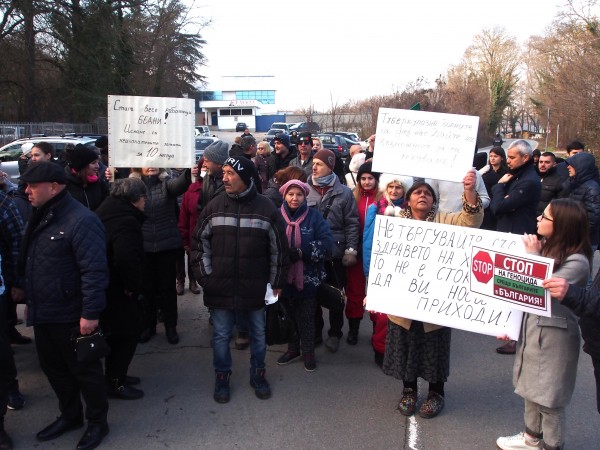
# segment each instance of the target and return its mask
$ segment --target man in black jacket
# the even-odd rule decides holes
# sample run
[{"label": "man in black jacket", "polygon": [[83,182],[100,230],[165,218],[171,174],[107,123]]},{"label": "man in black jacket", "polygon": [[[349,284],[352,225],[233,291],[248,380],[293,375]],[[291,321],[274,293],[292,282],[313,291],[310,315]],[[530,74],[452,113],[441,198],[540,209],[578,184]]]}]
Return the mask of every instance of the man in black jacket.
[{"label": "man in black jacket", "polygon": [[538,168],[541,180],[541,196],[537,208],[536,215],[541,215],[551,200],[561,197],[563,190],[563,184],[566,179],[560,176],[557,172],[556,168],[557,164],[555,155],[551,151],[542,153],[538,162]]},{"label": "man in black jacket", "polygon": [[[509,172],[503,176],[493,188],[490,204],[490,209],[497,218],[497,231],[512,233],[522,235],[523,233],[532,234],[536,232],[536,209],[540,199],[541,191],[541,184],[533,163],[533,150],[530,144],[524,140],[517,140],[512,143],[507,151],[507,164],[509,168]],[[511,341],[495,350],[501,354],[514,354],[516,349],[516,341]]]},{"label": "man in black jacket", "polygon": [[497,231],[519,234],[527,233],[531,234],[536,232],[536,210],[541,194],[541,184],[533,163],[533,149],[526,140],[517,140],[512,143],[507,151],[507,162],[509,169],[509,173],[505,174],[492,189],[493,195],[489,206],[497,219]]},{"label": "man in black jacket", "polygon": [[97,447],[109,430],[107,422],[108,402],[101,361],[81,362],[77,359],[74,340],[79,336],[93,333],[98,326],[100,315],[105,306],[105,294],[108,278],[104,228],[96,215],[70,196],[65,187],[66,175],[60,165],[50,162],[34,162],[20,178],[27,184],[26,192],[33,208],[23,239],[23,245],[19,260],[19,270],[25,274],[28,306],[27,325],[34,325],[35,341],[40,364],[59,400],[60,417],[37,434],[37,440],[44,441],[55,439],[66,432],[83,426],[83,410],[81,395],[85,399],[88,427],[76,448],[85,450]]},{"label": "man in black jacket", "polygon": [[247,320],[250,342],[250,384],[254,387],[256,396],[262,400],[271,397],[270,385],[265,378],[265,356],[266,352],[264,302],[268,282],[277,296],[286,281],[288,245],[282,216],[269,199],[257,193],[252,176],[254,163],[243,157],[229,157],[223,167],[223,178],[226,194],[216,197],[202,210],[192,237],[192,268],[196,278],[203,288],[205,305],[212,309],[213,331],[213,361],[216,378],[213,399],[219,403],[227,403],[230,397],[229,384],[232,363],[229,343],[237,312],[244,314]]},{"label": "man in black jacket", "polygon": [[278,133],[273,141],[275,150],[269,157],[267,163],[267,176],[269,180],[273,178],[274,174],[279,170],[288,167],[293,159],[297,157],[298,153],[296,146],[291,144],[290,136],[284,133]]}]

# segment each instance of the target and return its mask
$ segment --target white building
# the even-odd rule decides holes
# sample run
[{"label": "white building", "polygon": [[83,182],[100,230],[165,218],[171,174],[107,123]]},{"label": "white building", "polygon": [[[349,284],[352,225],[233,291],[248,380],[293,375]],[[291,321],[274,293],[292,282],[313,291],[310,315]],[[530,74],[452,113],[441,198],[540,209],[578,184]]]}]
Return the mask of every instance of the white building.
[{"label": "white building", "polygon": [[264,129],[265,125],[261,123],[260,116],[267,116],[265,122],[271,123],[278,120],[277,116],[275,77],[271,75],[258,75],[256,76],[222,76],[219,80],[210,83],[209,87],[201,92],[196,101],[196,123],[209,126],[221,130],[235,130],[237,122],[244,122],[250,130]]}]

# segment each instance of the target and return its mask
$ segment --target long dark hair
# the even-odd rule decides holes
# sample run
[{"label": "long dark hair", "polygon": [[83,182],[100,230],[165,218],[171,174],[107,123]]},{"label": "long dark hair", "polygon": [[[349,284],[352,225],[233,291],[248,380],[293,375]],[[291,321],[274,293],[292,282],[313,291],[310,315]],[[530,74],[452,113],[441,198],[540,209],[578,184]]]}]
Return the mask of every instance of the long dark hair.
[{"label": "long dark hair", "polygon": [[[491,148],[489,153],[493,153],[502,158],[502,160],[500,164],[500,168],[503,168],[508,169],[506,158],[506,154],[503,148],[499,146]],[[490,166],[491,168],[491,163]]]},{"label": "long dark hair", "polygon": [[566,259],[569,255],[580,253],[586,256],[591,264],[592,258],[587,211],[581,202],[565,198],[563,199],[555,199],[550,202],[550,208],[553,219],[553,231],[550,237],[545,240],[542,249],[542,256],[553,258],[557,266],[560,266]]}]

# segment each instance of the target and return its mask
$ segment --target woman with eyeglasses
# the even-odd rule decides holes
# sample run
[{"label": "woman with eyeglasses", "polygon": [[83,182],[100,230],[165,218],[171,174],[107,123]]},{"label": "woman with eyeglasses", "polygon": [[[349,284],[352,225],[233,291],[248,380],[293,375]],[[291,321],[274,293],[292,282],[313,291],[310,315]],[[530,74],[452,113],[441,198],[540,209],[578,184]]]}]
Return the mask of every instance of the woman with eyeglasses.
[{"label": "woman with eyeglasses", "polygon": [[[515,392],[526,400],[524,413],[525,431],[514,436],[497,438],[496,445],[502,450],[526,448],[562,449],[564,445],[565,427],[565,409],[571,399],[575,385],[580,343],[580,331],[575,314],[556,299],[551,298],[551,318],[530,313],[524,314],[514,362],[513,377]],[[523,237],[527,252],[555,259],[553,277],[565,278],[570,283],[584,288],[589,277],[592,255],[589,238],[587,214],[584,207],[578,202],[567,199],[554,199],[537,219],[537,233],[541,239],[532,234]]]}]

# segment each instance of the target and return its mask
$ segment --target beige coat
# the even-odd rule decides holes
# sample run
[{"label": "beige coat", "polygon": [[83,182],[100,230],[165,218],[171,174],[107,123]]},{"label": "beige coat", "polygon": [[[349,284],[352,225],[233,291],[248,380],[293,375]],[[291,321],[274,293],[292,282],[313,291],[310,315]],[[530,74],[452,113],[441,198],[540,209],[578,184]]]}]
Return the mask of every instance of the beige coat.
[{"label": "beige coat", "polygon": [[[469,213],[463,207],[462,211],[452,213],[446,212],[437,212],[432,222],[474,228],[478,228],[481,224],[483,220],[483,208],[479,208],[479,211],[475,213]],[[407,330],[409,330],[411,326],[412,320],[392,315],[388,315],[389,320]],[[427,333],[444,327],[443,326],[429,323],[424,323],[424,331]]]}]

